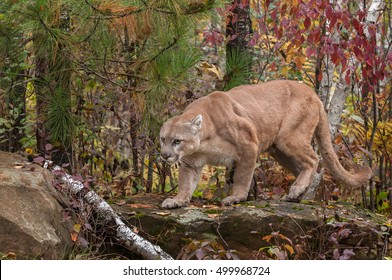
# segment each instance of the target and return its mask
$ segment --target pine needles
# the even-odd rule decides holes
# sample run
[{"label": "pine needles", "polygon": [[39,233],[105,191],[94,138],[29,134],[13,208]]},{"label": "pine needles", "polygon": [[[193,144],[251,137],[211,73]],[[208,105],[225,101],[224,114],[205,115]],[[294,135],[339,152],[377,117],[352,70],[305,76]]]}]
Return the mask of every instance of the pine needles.
[{"label": "pine needles", "polygon": [[241,51],[237,49],[233,49],[232,51],[227,54],[227,62],[226,67],[227,67],[225,76],[226,84],[223,90],[229,90],[237,86],[249,83],[249,78],[252,73],[251,68],[252,58],[250,54],[244,51]]},{"label": "pine needles", "polygon": [[60,143],[65,147],[69,147],[75,133],[76,128],[76,124],[75,119],[71,111],[71,100],[69,94],[60,89],[55,92],[55,94],[49,99],[49,103],[47,107],[47,120],[46,124],[49,129],[51,136],[52,143],[56,142]]}]

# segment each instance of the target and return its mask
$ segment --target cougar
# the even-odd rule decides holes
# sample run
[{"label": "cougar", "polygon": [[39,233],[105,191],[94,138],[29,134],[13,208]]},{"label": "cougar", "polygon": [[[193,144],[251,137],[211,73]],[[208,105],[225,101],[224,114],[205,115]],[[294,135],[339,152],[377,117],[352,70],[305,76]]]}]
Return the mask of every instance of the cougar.
[{"label": "cougar", "polygon": [[366,183],[372,175],[370,167],[363,167],[355,172],[347,172],[340,163],[332,145],[328,120],[321,101],[313,90],[302,82],[282,80],[253,85],[243,85],[226,92],[216,91],[191,103],[182,114],[171,118],[164,123],[160,132],[161,158],[168,164],[179,163],[179,171],[178,194],[173,198],[167,198],[161,205],[165,208],[183,207],[188,204],[197,185],[204,165],[209,164],[234,168],[233,187],[231,195],[223,199],[222,204],[229,205],[245,201],[249,191],[252,177],[257,159],[261,152],[267,151],[283,166],[295,175],[296,179],[284,199],[288,201],[298,201],[307,189],[320,160],[310,144],[314,136],[325,165],[335,178],[351,186],[359,186]]}]

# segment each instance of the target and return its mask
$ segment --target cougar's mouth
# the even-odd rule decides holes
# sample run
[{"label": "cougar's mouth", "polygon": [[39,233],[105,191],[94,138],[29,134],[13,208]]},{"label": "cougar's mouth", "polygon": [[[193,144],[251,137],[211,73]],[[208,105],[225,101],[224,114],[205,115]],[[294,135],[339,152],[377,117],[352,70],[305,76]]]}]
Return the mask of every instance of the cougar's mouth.
[{"label": "cougar's mouth", "polygon": [[166,163],[170,165],[172,165],[178,162],[178,156],[164,157],[166,156],[161,155],[161,159]]}]

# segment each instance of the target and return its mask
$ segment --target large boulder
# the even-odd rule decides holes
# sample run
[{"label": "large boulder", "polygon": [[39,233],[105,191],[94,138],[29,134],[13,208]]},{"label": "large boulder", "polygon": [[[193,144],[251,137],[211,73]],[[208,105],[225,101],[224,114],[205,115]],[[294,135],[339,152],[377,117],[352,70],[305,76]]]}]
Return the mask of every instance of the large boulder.
[{"label": "large boulder", "polygon": [[205,201],[200,203],[196,200],[188,207],[170,210],[160,209],[160,205],[165,197],[157,194],[134,196],[127,200],[121,200],[113,201],[112,207],[133,226],[135,231],[153,240],[174,257],[185,258],[229,258],[234,254],[243,259],[257,259],[270,258],[275,259],[380,259],[392,254],[392,242],[389,225],[384,216],[372,213],[358,207],[336,203],[325,204],[297,203],[270,200],[246,202],[234,207],[221,207],[217,205],[208,205]]},{"label": "large boulder", "polygon": [[0,253],[5,254],[11,253],[15,254],[17,259],[58,259],[67,258],[72,244],[69,231],[66,225],[63,221],[63,209],[54,197],[55,191],[52,186],[53,178],[50,172],[37,165],[28,163],[23,157],[13,154],[0,151]]}]

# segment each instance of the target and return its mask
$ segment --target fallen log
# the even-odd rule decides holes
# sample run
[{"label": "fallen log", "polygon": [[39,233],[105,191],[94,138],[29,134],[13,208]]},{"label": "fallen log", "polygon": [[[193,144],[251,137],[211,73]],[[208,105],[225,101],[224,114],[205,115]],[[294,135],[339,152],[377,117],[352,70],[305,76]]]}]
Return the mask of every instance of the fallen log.
[{"label": "fallen log", "polygon": [[[116,226],[116,236],[121,243],[123,245],[129,250],[147,260],[172,260],[172,257],[158,246],[151,243],[147,240],[132,231],[121,219],[108,203],[92,190],[87,190],[80,181],[76,180],[59,166],[54,166],[52,169],[55,174],[71,193],[75,195],[79,195],[84,201],[91,205],[96,212],[103,220],[107,224],[114,222]],[[44,167],[48,168],[51,163],[45,163]]]}]

